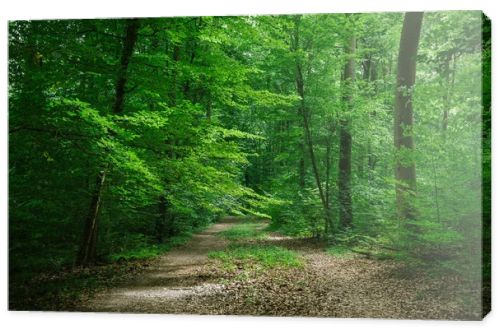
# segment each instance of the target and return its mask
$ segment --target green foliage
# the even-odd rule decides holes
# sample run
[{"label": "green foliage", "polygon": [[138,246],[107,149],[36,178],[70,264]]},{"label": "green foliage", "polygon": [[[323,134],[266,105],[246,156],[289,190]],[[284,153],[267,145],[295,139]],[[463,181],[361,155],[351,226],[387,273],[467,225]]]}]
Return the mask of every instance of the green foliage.
[{"label": "green foliage", "polygon": [[[157,255],[183,240],[193,231],[232,211],[249,212],[266,217],[266,207],[276,201],[241,184],[242,170],[249,164],[247,144],[264,140],[262,136],[239,127],[238,121],[224,116],[247,109],[247,103],[275,107],[292,103],[293,97],[253,87],[247,80],[259,70],[243,61],[241,56],[251,45],[235,45],[233,35],[250,32],[250,22],[228,19],[208,19],[198,21],[179,19],[145,19],[140,22],[141,34],[126,73],[127,81],[123,114],[111,114],[115,91],[116,76],[122,46],[109,36],[123,34],[126,20],[17,21],[9,24],[10,128],[10,209],[11,277],[72,265],[81,239],[82,225],[87,215],[96,175],[104,168],[107,174],[98,221],[97,262],[145,258]],[[166,199],[164,213],[158,209],[161,195]]]},{"label": "green foliage", "polygon": [[305,189],[303,193],[299,194],[298,198],[294,197],[290,198],[288,202],[282,204],[270,206],[270,214],[272,218],[272,222],[268,229],[279,232],[285,235],[301,237],[309,237],[322,235],[324,231],[322,206],[314,189]]},{"label": "green foliage", "polygon": [[432,221],[413,221],[406,222],[404,228],[395,229],[393,234],[389,234],[388,238],[392,246],[397,249],[400,256],[404,255],[429,261],[443,259],[456,258],[459,254],[459,248],[461,243],[463,243],[463,236],[458,232]]},{"label": "green foliage", "polygon": [[219,235],[231,241],[238,241],[250,239],[254,240],[255,239],[260,239],[264,237],[265,233],[264,229],[265,225],[261,223],[243,222],[245,223],[239,223],[229,229],[219,232]]},{"label": "green foliage", "polygon": [[[137,235],[135,240],[121,252],[109,254],[109,259],[112,261],[125,261],[149,259],[163,254],[176,246],[182,245],[189,241],[192,235],[191,233],[183,232],[180,234],[169,238],[168,242],[160,244],[153,244],[150,242],[146,242],[143,235]],[[129,248],[134,247],[136,248]]]},{"label": "green foliage", "polygon": [[[488,229],[490,161],[489,46],[487,37],[481,46],[481,17],[479,12],[438,12],[425,14],[417,60],[417,81],[411,89],[415,122],[404,134],[414,136],[415,150],[395,150],[393,136],[394,84],[402,21],[402,13],[140,19],[139,35],[126,72],[126,85],[122,113],[112,114],[123,43],[115,36],[123,36],[128,20],[85,20],[13,21],[9,23],[9,268],[10,281],[23,281],[45,272],[57,271],[73,266],[93,195],[100,189],[102,197],[97,222],[96,263],[153,257],[184,241],[188,235],[227,214],[250,215],[272,220],[269,230],[300,237],[323,237],[337,245],[328,252],[341,256],[345,247],[380,257],[455,268],[459,272],[480,272],[482,238],[489,245]],[[394,167],[396,161],[417,166],[416,221],[399,221],[396,214]],[[352,142],[349,183],[353,217],[352,227],[339,224],[341,207],[339,190],[340,130],[348,130]],[[244,261],[272,264],[274,255],[283,263],[295,263],[294,256],[278,248],[236,246],[215,256],[229,263]],[[255,224],[245,224],[221,234],[230,240],[256,239],[262,235]],[[345,62],[354,57],[356,80],[346,83],[343,76]],[[357,50],[354,56],[345,50],[351,38],[356,37]],[[105,169],[107,177],[101,190],[96,184],[96,178]]]},{"label": "green foliage", "polygon": [[[291,220],[292,217],[290,217],[290,220],[283,220],[287,217],[281,217],[282,220],[274,220],[273,218],[273,223],[268,227],[268,231],[277,232],[281,234],[289,236],[302,237],[310,237],[313,235],[313,231],[311,229],[311,222],[307,221],[304,219],[299,219],[301,220],[296,219],[295,221]],[[292,211],[290,215],[291,216],[296,212]],[[290,211],[287,212],[290,213]]]},{"label": "green foliage", "polygon": [[233,244],[225,251],[211,252],[208,257],[220,260],[225,267],[234,269],[240,266],[247,267],[258,266],[267,268],[284,267],[300,267],[303,261],[299,258],[297,253],[285,248],[276,246],[254,245]]},{"label": "green foliage", "polygon": [[331,255],[335,257],[341,258],[352,257],[353,254],[350,248],[346,246],[340,245],[336,245],[328,248],[327,248],[326,252]]}]

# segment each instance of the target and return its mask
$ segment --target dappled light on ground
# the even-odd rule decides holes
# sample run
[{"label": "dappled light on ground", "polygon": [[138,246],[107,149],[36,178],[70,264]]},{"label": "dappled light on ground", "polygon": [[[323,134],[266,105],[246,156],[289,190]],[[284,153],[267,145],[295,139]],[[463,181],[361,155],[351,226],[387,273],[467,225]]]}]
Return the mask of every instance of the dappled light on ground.
[{"label": "dappled light on ground", "polygon": [[225,266],[220,260],[208,258],[209,253],[231,251],[230,243],[225,237],[232,228],[239,232],[247,227],[234,227],[237,222],[231,219],[232,223],[222,222],[193,237],[189,243],[172,251],[160,258],[156,264],[135,279],[119,287],[105,291],[79,305],[77,309],[85,311],[217,314],[339,317],[407,318],[430,319],[446,318],[450,319],[479,318],[480,314],[470,311],[478,308],[465,304],[461,296],[465,293],[461,282],[454,276],[438,277],[416,272],[407,272],[403,276],[404,267],[396,262],[367,259],[355,254],[351,256],[333,256],[325,252],[326,244],[309,239],[283,236],[273,232],[250,239],[240,234],[240,239],[234,244],[262,249],[285,249],[298,255],[302,266],[288,266],[278,263],[267,265],[250,260],[234,258],[234,266]]}]

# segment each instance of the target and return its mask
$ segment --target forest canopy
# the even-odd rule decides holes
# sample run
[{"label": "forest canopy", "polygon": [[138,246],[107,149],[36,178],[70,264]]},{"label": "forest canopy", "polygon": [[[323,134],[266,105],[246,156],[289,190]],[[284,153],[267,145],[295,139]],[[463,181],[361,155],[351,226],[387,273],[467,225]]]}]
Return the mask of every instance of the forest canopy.
[{"label": "forest canopy", "polygon": [[322,239],[333,245],[342,245],[363,254],[464,271],[480,280],[482,271],[489,277],[489,265],[482,266],[482,240],[489,248],[489,41],[481,12],[451,12],[293,15],[273,16],[197,17],[28,21],[9,22],[9,267],[11,278],[19,279],[50,270],[135,259],[160,254],[183,238],[226,215],[245,215],[270,219],[272,229],[290,235]]}]

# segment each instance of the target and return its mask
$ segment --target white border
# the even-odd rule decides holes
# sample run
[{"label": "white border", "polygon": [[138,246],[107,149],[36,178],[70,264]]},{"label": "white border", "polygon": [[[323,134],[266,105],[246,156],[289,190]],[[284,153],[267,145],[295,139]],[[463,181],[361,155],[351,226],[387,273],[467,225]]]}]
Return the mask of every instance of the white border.
[{"label": "white border", "polygon": [[[482,10],[493,20],[493,110],[499,110],[494,96],[499,96],[499,89],[494,79],[499,74],[497,37],[500,24],[500,0],[422,0],[418,1],[390,0],[186,0],[179,1],[127,0],[110,1],[98,0],[75,1],[67,0],[3,0],[0,6],[0,61],[1,65],[0,88],[0,175],[0,220],[2,224],[0,245],[1,257],[0,292],[1,296],[0,325],[4,333],[14,332],[19,333],[104,333],[182,333],[191,332],[200,334],[213,333],[255,333],[268,332],[281,333],[360,332],[373,334],[412,333],[452,332],[456,334],[475,332],[497,332],[500,327],[499,293],[498,286],[499,251],[498,242],[499,230],[493,225],[493,238],[497,243],[493,245],[493,312],[482,322],[415,321],[399,320],[281,318],[190,316],[151,315],[46,313],[36,312],[7,312],[7,134],[7,20],[26,19],[118,17],[134,17],[259,14],[342,12],[352,12],[473,9]],[[499,166],[499,139],[495,132],[499,127],[500,118],[493,113],[493,171]],[[499,206],[500,197],[494,189],[499,189],[499,179],[493,172],[493,222],[498,217],[495,208]]]}]

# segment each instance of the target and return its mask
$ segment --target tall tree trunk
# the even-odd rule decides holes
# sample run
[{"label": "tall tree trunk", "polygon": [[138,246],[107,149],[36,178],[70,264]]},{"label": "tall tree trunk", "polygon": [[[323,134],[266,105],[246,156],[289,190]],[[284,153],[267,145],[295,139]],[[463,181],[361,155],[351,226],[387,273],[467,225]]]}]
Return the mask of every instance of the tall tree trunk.
[{"label": "tall tree trunk", "polygon": [[345,111],[343,116],[340,120],[340,138],[339,161],[338,166],[339,170],[338,183],[339,219],[339,225],[344,228],[349,228],[352,224],[352,205],[351,182],[351,168],[352,146],[352,139],[350,129],[350,125],[349,114],[352,108],[353,92],[355,77],[355,64],[356,40],[354,36],[349,39],[346,51],[348,59],[345,65],[343,78],[344,84],[344,97]]},{"label": "tall tree trunk", "polygon": [[130,19],[127,24],[126,29],[126,33],[123,42],[123,46],[117,78],[115,92],[115,100],[112,112],[115,114],[119,114],[122,113],[124,104],[125,90],[127,79],[127,72],[130,60],[131,59],[136,42],[139,25],[138,19]]},{"label": "tall tree trunk", "polygon": [[[78,266],[89,266],[94,260],[97,236],[97,226],[100,205],[102,200],[102,194],[108,167],[104,167],[96,179],[94,192],[91,199],[89,211],[85,222],[82,242],[79,249],[75,264]],[[127,79],[127,71],[137,38],[137,34],[139,27],[139,23],[138,19],[130,19],[127,22],[119,68],[118,69],[117,78],[115,88],[115,100],[111,111],[115,114],[122,113],[124,104],[125,90]]]},{"label": "tall tree trunk", "polygon": [[[368,55],[366,60],[363,63],[363,80],[369,85],[369,89],[366,95],[367,99],[372,99],[377,93],[377,87],[376,83],[377,77],[377,63],[372,59],[372,55]],[[367,146],[367,156],[368,179],[370,182],[373,181],[373,175],[375,167],[377,161],[377,157],[373,149],[372,141],[369,134]],[[370,123],[376,115],[375,109],[368,114],[368,120]]]},{"label": "tall tree trunk", "polygon": [[397,72],[397,80],[395,96],[394,131],[394,143],[396,150],[396,164],[395,168],[396,190],[396,200],[397,216],[398,220],[413,220],[417,214],[413,203],[416,195],[416,171],[414,158],[413,121],[413,116],[412,95],[415,82],[416,68],[416,60],[423,14],[422,12],[409,12],[405,14],[400,43]]}]

